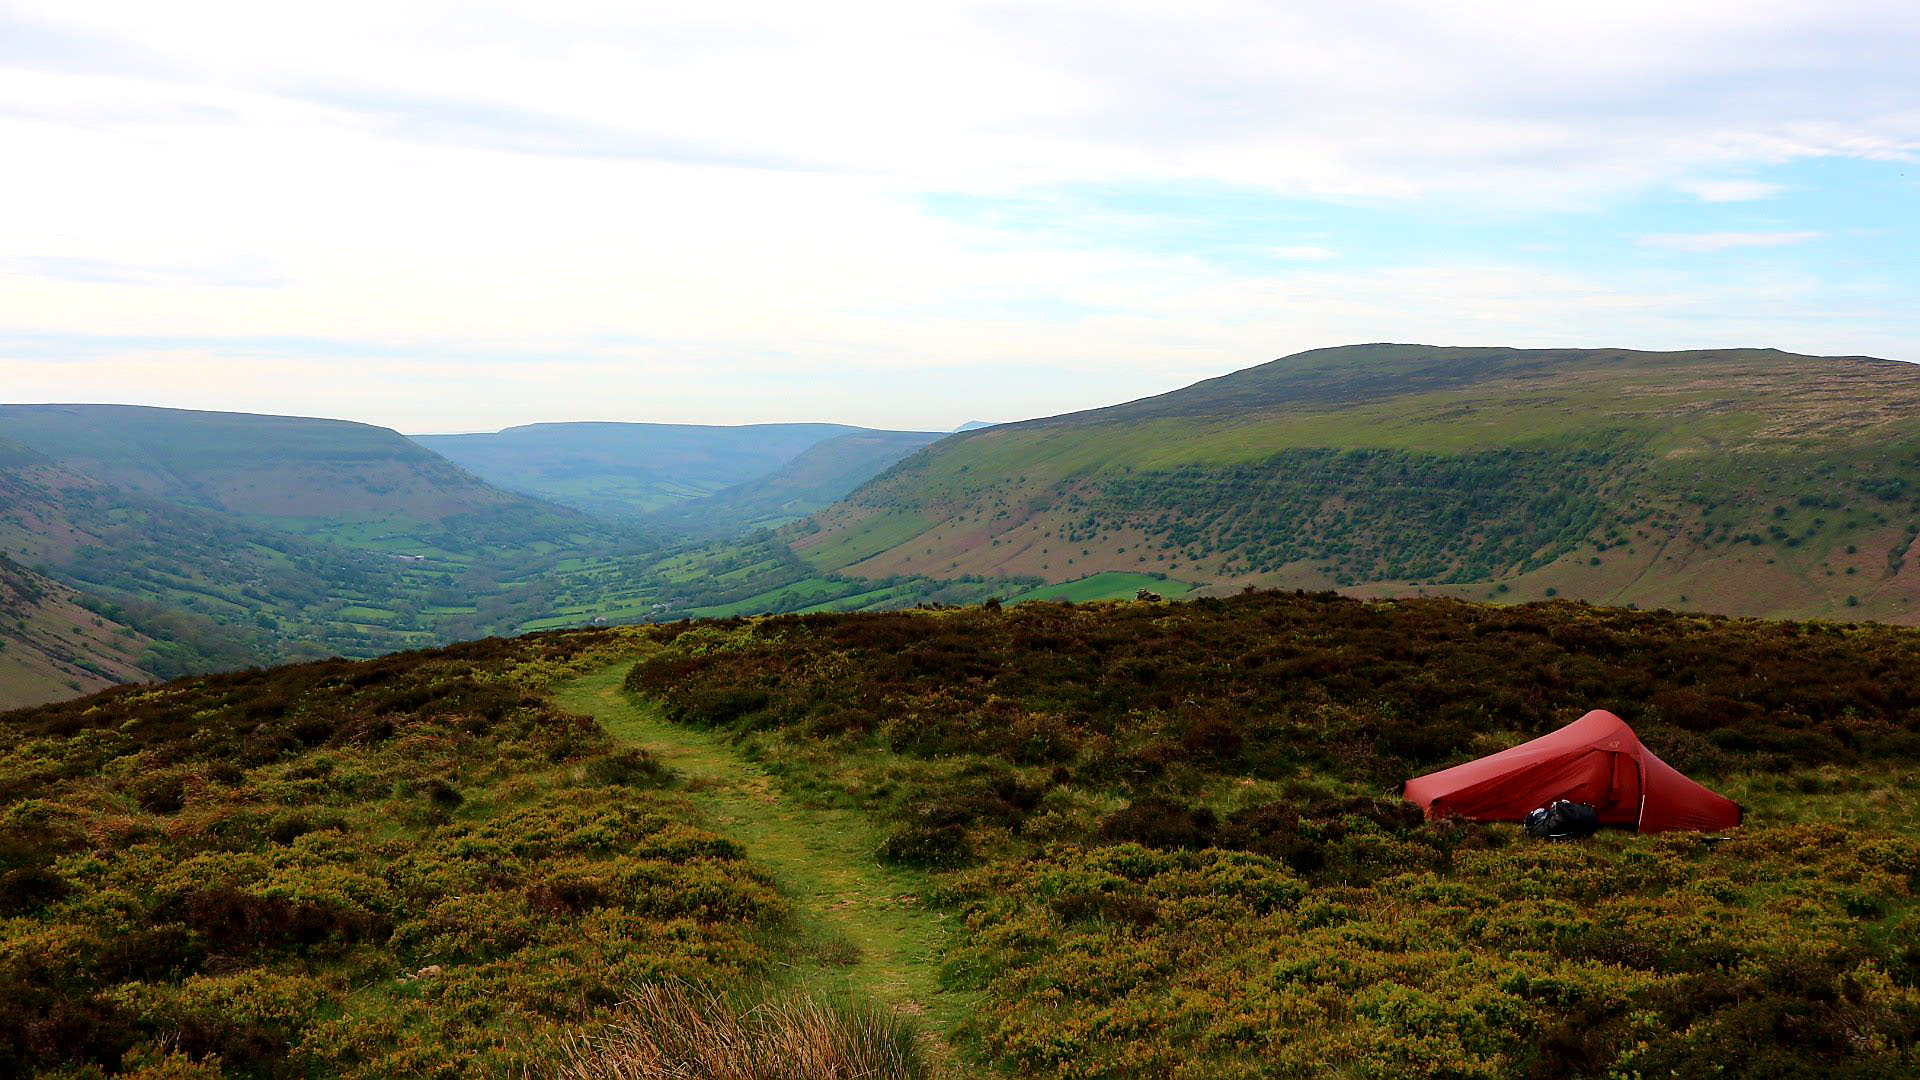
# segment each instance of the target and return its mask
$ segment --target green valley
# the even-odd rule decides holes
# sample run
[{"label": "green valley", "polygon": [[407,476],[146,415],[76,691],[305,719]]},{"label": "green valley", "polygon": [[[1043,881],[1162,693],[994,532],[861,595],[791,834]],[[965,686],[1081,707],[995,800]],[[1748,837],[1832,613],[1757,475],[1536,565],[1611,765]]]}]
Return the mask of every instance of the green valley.
[{"label": "green valley", "polygon": [[111,648],[60,645],[36,628],[34,662],[0,682],[0,706],[19,705],[119,682],[329,655],[363,657],[474,638],[562,627],[819,608],[837,610],[971,602],[1040,582],[895,576],[883,580],[820,573],[764,531],[746,533],[748,523],[769,516],[776,521],[816,507],[934,436],[860,431],[828,438],[769,476],[711,498],[712,510],[647,524],[602,518],[496,488],[389,430],[337,421],[104,406],[0,407],[0,554],[58,581],[59,604],[86,611],[85,617],[33,615],[84,635],[97,619]]},{"label": "green valley", "polygon": [[77,591],[75,603],[129,627],[143,644],[134,664],[115,677],[168,676],[304,657],[359,657],[509,631],[548,612],[554,587],[547,572],[566,558],[656,550],[649,536],[490,486],[388,430],[335,421],[108,406],[0,406],[0,553]]},{"label": "green valley", "polygon": [[[1745,614],[1920,622],[1920,584],[1907,557],[1920,532],[1919,374],[1902,363],[1748,350],[1660,353],[1371,345],[1314,351],[1122,406],[942,435],[811,424],[713,428],[641,424],[541,424],[490,435],[405,438],[387,429],[340,421],[111,406],[0,406],[0,553],[62,585],[93,616],[126,628],[141,646],[115,677],[161,676],[325,655],[363,657],[482,636],[589,625],[949,604],[1227,594],[1244,587],[1337,588],[1358,595],[1442,595],[1508,602],[1556,597]],[[506,489],[514,486],[593,509],[594,513]],[[459,455],[479,477],[427,447]]]},{"label": "green valley", "polygon": [[656,511],[667,511],[668,520],[701,532],[730,531],[818,509],[937,434],[881,431],[836,424],[772,424],[716,426],[599,422],[533,424],[487,433],[413,436],[414,441],[499,486],[612,519],[634,518]]},{"label": "green valley", "polygon": [[907,455],[946,436],[942,433],[861,430],[822,440],[781,465],[779,469],[705,497],[663,507],[647,516],[647,522],[665,531],[693,535],[730,535],[762,527],[776,527],[832,504]]}]

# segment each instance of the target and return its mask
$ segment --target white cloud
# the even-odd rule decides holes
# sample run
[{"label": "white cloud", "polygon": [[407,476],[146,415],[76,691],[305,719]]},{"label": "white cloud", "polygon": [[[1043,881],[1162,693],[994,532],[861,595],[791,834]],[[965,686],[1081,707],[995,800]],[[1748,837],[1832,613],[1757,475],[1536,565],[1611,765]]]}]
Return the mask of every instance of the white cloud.
[{"label": "white cloud", "polygon": [[1646,235],[1639,238],[1641,246],[1693,253],[1708,253],[1734,248],[1761,247],[1779,247],[1803,243],[1820,238],[1823,234],[1817,231],[1802,230],[1794,231],[1671,233]]},{"label": "white cloud", "polygon": [[[294,411],[319,407],[418,428],[468,416],[498,423],[607,410],[631,419],[837,418],[946,427],[977,414],[1004,415],[1015,392],[1037,412],[1154,391],[1299,347],[1387,337],[1655,343],[1692,333],[1705,311],[1748,313],[1743,339],[1819,345],[1740,291],[1446,260],[1413,243],[1385,269],[1356,270],[1361,244],[1310,225],[1288,234],[1325,242],[1268,249],[1296,267],[1225,270],[1193,255],[1131,242],[1152,210],[1090,219],[1051,237],[942,219],[924,209],[935,194],[1036,197],[1055,190],[1224,190],[1447,214],[1591,210],[1646,190],[1690,190],[1706,201],[1761,197],[1764,181],[1716,180],[1811,156],[1894,159],[1920,148],[1920,89],[1908,72],[1920,38],[1920,5],[1887,1],[1624,0],[1598,8],[1530,3],[1279,5],[1261,2],[844,3],[374,2],[15,0],[0,10],[0,202],[0,398],[112,396]],[[1812,238],[1811,233],[1700,233],[1646,238],[1684,251]],[[1834,349],[1920,344],[1878,329]]]},{"label": "white cloud", "polygon": [[1785,191],[1786,187],[1780,184],[1750,180],[1721,180],[1717,181],[1684,181],[1676,185],[1682,190],[1708,203],[1724,203],[1754,201],[1775,197]]}]

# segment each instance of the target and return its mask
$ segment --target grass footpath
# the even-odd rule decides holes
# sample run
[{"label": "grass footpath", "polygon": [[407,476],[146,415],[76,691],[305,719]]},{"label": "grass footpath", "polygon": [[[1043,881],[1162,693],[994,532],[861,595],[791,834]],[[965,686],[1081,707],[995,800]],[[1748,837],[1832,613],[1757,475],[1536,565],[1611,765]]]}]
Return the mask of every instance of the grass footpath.
[{"label": "grass footpath", "polygon": [[881,833],[857,810],[805,806],[785,793],[777,779],[738,753],[723,734],[667,723],[656,705],[634,699],[622,686],[632,659],[553,686],[554,702],[566,710],[593,717],[617,739],[645,750],[686,778],[684,793],[707,814],[711,826],[743,843],[749,857],[770,870],[799,912],[803,930],[821,944],[789,959],[795,978],[808,984],[870,997],[927,1017],[938,1030],[948,1030],[965,1004],[958,996],[939,990],[938,973],[948,916],[922,907],[919,898],[927,880],[920,874],[882,865],[875,856]]}]

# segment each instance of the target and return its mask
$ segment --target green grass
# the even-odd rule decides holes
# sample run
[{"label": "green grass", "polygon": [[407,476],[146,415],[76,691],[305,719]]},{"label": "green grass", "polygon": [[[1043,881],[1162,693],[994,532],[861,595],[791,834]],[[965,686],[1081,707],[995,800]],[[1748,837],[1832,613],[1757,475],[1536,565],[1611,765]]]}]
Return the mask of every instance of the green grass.
[{"label": "green grass", "polygon": [[804,805],[788,795],[776,778],[738,752],[724,735],[670,724],[654,704],[635,700],[621,687],[631,660],[555,685],[554,700],[563,709],[594,717],[616,739],[645,750],[689,779],[684,790],[715,827],[743,844],[749,858],[772,869],[781,888],[817,934],[850,942],[858,949],[858,961],[840,970],[815,973],[844,980],[848,989],[883,1000],[924,1009],[948,1024],[964,1009],[964,999],[940,991],[938,971],[947,932],[947,918],[920,905],[925,876],[879,863],[875,855],[882,836],[867,816],[855,810]]},{"label": "green grass", "polygon": [[874,610],[911,596],[914,591],[913,586],[894,586],[853,594],[800,609],[800,613],[839,612]]},{"label": "green grass", "polygon": [[[1912,622],[1912,591],[1894,581],[1899,558],[1867,559],[1847,550],[1904,551],[1920,507],[1905,478],[1920,459],[1920,383],[1907,365],[1745,350],[1671,354],[1363,346],[1299,355],[1147,401],[951,438],[867,485],[793,537],[805,558],[826,570],[860,563],[877,574],[938,565],[957,575],[1164,570],[1196,583],[1410,590],[1422,585],[1530,586],[1568,597],[1739,614]],[[1612,555],[1614,527],[1631,528],[1638,547]],[[1047,544],[1074,554],[1065,568]]]},{"label": "green grass", "polygon": [[837,570],[902,544],[932,527],[936,523],[931,519],[912,511],[885,511],[861,522],[828,543],[803,549],[801,553],[806,560],[822,570]]},{"label": "green grass", "polygon": [[339,618],[359,622],[378,621],[382,622],[395,616],[396,612],[390,609],[362,604],[345,606],[338,612]]},{"label": "green grass", "polygon": [[1124,572],[1106,572],[1060,584],[1040,587],[1015,596],[1006,602],[1015,603],[1040,600],[1069,601],[1077,603],[1119,599],[1132,599],[1142,588],[1170,599],[1191,592],[1195,586],[1178,580],[1148,574]]},{"label": "green grass", "polygon": [[784,584],[732,603],[706,606],[693,609],[688,613],[697,618],[722,618],[745,614],[754,614],[786,609],[831,597],[844,596],[851,586],[847,582],[815,577]]}]

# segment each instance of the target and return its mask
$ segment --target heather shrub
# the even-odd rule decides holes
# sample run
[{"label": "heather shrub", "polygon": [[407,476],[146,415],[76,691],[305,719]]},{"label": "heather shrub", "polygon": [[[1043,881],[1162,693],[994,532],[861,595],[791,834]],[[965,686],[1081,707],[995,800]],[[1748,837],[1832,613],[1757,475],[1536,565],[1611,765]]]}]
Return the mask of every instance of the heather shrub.
[{"label": "heather shrub", "polygon": [[[1001,610],[785,617],[711,630],[685,651],[669,633],[627,681],[679,721],[743,731],[807,791],[841,792],[894,822],[881,855],[937,871],[930,898],[963,923],[944,955],[943,983],[973,1000],[956,1033],[972,1054],[1008,1074],[1066,1077],[1538,1077],[1902,1075],[1920,1070],[1919,864],[1901,781],[1920,760],[1920,632],[1886,626],[1832,627],[1546,603],[1494,609],[1446,600],[1357,601],[1326,594],[1253,594],[1182,604],[1019,605]],[[1770,810],[1716,846],[1687,833],[1645,838],[1612,830],[1575,845],[1536,845],[1511,826],[1429,821],[1393,796],[1400,780],[1544,734],[1595,707],[1621,714],[1664,759],[1709,784],[1751,793]],[[1798,817],[1883,823],[1886,828],[1789,823]]]},{"label": "heather shrub", "polygon": [[543,635],[358,663],[332,661],[129,688],[0,717],[0,1076],[499,1076],[542,1063],[538,1042],[613,1008],[626,984],[669,977],[732,986],[768,973],[789,908],[735,842],[702,828],[688,803],[659,790],[668,774],[647,755],[619,750],[595,724],[552,708],[540,681],[602,659],[622,635]]},{"label": "heather shrub", "polygon": [[927,869],[948,869],[969,865],[976,860],[966,829],[959,825],[919,822],[900,825],[887,834],[878,853],[881,859],[891,863]]}]

